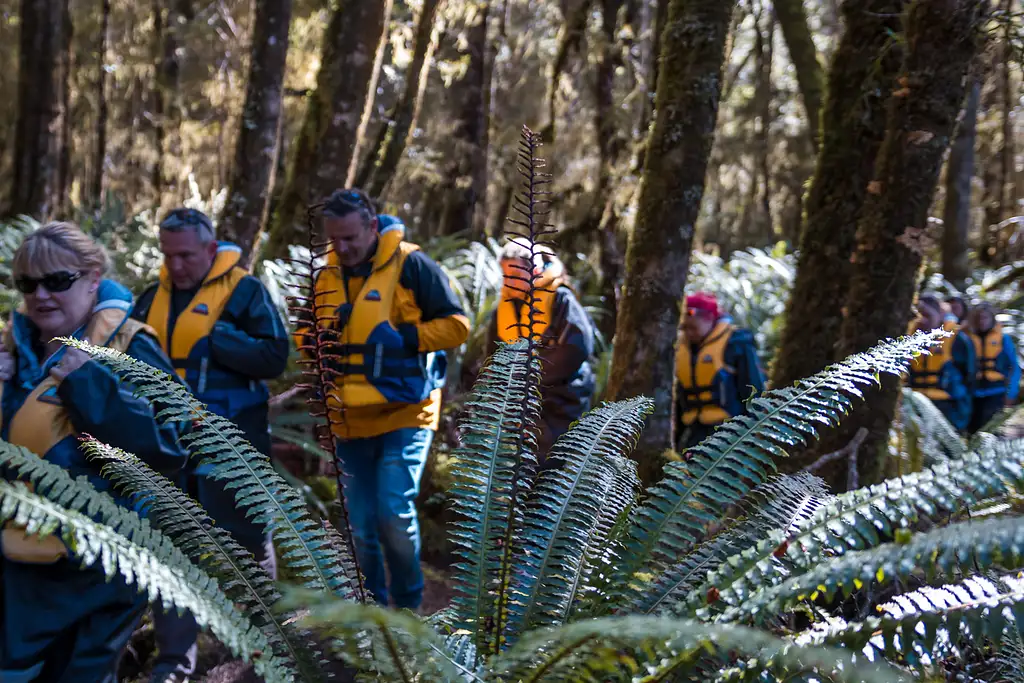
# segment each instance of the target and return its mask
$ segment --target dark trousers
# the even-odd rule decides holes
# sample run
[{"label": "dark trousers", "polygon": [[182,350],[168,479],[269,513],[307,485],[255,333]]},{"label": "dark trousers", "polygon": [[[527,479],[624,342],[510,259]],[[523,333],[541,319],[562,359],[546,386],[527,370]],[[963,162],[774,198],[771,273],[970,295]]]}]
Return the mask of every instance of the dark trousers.
[{"label": "dark trousers", "polygon": [[681,453],[699,444],[710,436],[719,425],[706,425],[698,423],[681,426],[682,431],[678,439],[677,451]]},{"label": "dark trousers", "polygon": [[0,680],[4,683],[76,683],[80,682],[117,683],[117,665],[126,646],[146,607],[146,599],[118,573],[108,583],[100,566],[80,568],[76,559],[61,559],[52,564],[28,564],[5,559],[0,559],[0,573],[3,583],[3,609],[0,627]]},{"label": "dark trousers", "polygon": [[1005,394],[1000,393],[992,396],[975,396],[973,400],[971,417],[968,429],[969,433],[974,434],[987,424],[993,418],[994,418],[1005,405]]},{"label": "dark trousers", "polygon": [[[272,542],[260,527],[245,517],[244,511],[237,508],[233,489],[227,489],[223,480],[218,481],[202,472],[192,470],[184,475],[183,488],[204,507],[215,525],[226,530],[266,568],[271,577],[277,578]],[[187,612],[180,615],[173,609],[165,612],[160,605],[153,605],[153,620],[158,652],[151,681],[161,681],[170,674],[176,674],[182,680],[194,673],[196,667],[198,626],[192,614]],[[247,440],[260,452],[269,455],[272,441],[267,430],[267,405],[261,405],[235,416],[233,420],[243,431]]]}]

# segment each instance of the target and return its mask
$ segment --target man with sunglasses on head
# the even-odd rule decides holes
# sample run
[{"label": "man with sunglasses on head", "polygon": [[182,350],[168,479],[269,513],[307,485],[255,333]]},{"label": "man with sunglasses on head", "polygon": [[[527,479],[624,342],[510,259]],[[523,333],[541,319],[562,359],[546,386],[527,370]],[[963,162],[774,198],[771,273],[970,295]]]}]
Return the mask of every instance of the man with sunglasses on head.
[{"label": "man with sunglasses on head", "polygon": [[[268,413],[269,392],[265,382],[284,373],[289,353],[288,333],[278,311],[261,281],[239,265],[242,250],[234,244],[217,241],[211,219],[195,209],[179,208],[169,212],[160,225],[159,241],[164,260],[159,281],[147,289],[139,298],[132,315],[153,328],[179,376],[189,385],[196,397],[213,412],[233,421],[256,449],[269,456],[271,444]],[[191,467],[183,483],[185,490],[202,504],[218,525],[226,530],[274,575],[273,546],[261,526],[247,519],[224,482],[213,479],[208,467]],[[155,610],[154,621],[160,654],[151,681],[184,681],[195,670],[197,625],[191,615],[180,616]]]},{"label": "man with sunglasses on head", "polygon": [[[469,322],[442,269],[417,246],[405,241],[405,226],[394,216],[378,215],[371,201],[359,189],[336,190],[323,204],[323,232],[330,244],[326,268],[318,273],[315,285],[315,308],[331,319],[320,325],[321,334],[313,335],[307,323],[296,331],[298,348],[307,354],[315,338],[332,337],[327,348],[335,374],[326,397],[351,527],[367,588],[378,603],[413,610],[420,608],[424,584],[420,561],[420,539],[415,502],[433,436],[438,427],[443,383],[446,375],[445,350],[460,346],[469,336]],[[391,584],[386,583],[385,558]]]},{"label": "man with sunglasses on head", "polygon": [[715,295],[703,291],[686,297],[686,308],[681,325],[676,357],[676,411],[679,437],[677,451],[682,452],[698,444],[709,436],[718,425],[745,411],[745,402],[765,387],[765,376],[757,356],[753,334],[732,324],[731,319],[721,313]]}]

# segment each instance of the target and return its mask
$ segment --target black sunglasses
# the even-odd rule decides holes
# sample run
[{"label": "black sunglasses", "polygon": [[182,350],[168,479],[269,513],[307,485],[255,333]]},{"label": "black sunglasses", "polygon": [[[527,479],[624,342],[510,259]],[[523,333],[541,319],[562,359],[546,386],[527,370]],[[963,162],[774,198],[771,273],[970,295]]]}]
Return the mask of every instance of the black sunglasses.
[{"label": "black sunglasses", "polygon": [[55,293],[64,292],[70,289],[73,284],[85,274],[81,271],[74,272],[62,271],[47,274],[39,278],[34,278],[23,276],[15,279],[15,287],[23,294],[33,294],[41,283],[48,292]]}]

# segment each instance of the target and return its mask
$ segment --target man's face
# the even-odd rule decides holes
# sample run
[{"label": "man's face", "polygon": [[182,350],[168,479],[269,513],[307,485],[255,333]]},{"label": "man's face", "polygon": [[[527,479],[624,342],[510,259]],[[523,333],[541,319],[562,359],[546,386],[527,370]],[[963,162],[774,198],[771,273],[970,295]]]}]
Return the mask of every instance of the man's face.
[{"label": "man's face", "polygon": [[976,308],[972,313],[972,326],[977,332],[986,333],[994,327],[995,321],[994,313],[990,310],[985,308]]},{"label": "man's face", "polygon": [[507,299],[515,298],[526,299],[526,293],[529,289],[529,279],[531,272],[528,259],[503,259],[501,265],[504,279],[503,283],[504,289],[503,297]]},{"label": "man's face", "polygon": [[689,342],[699,342],[706,338],[714,326],[714,318],[710,313],[700,310],[693,310],[695,311],[685,313],[682,325],[684,333]]},{"label": "man's face", "polygon": [[212,266],[216,255],[217,245],[213,240],[205,244],[201,241],[197,232],[190,230],[161,230],[159,236],[160,248],[174,288],[186,290],[195,288],[203,281]]},{"label": "man's face", "polygon": [[377,221],[376,216],[367,222],[360,212],[353,212],[342,218],[330,216],[324,216],[324,230],[326,239],[330,241],[341,265],[348,267],[353,267],[361,264],[369,258],[377,239]]},{"label": "man's face", "polygon": [[940,309],[934,306],[926,304],[922,304],[918,306],[921,318],[920,328],[924,330],[930,330],[940,327],[942,324],[943,313]]}]

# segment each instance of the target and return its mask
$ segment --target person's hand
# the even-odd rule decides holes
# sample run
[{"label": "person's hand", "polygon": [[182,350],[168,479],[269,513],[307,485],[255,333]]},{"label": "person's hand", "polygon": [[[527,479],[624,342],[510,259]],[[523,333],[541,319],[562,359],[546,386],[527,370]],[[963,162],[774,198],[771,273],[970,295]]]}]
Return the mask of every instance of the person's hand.
[{"label": "person's hand", "polygon": [[16,366],[13,354],[6,350],[1,341],[0,343],[0,381],[8,381],[14,377]]},{"label": "person's hand", "polygon": [[50,376],[59,382],[91,360],[90,355],[79,349],[71,348],[67,348],[61,361],[50,370]]}]

